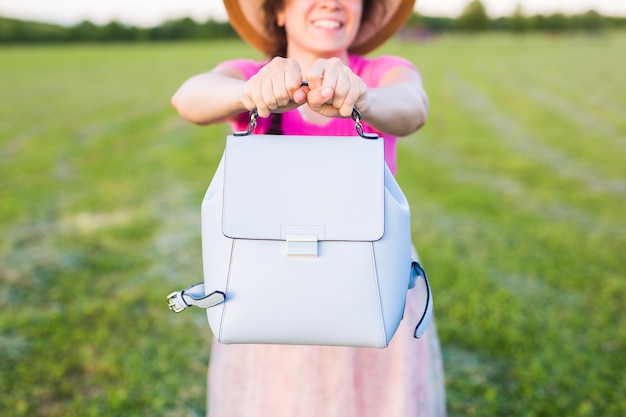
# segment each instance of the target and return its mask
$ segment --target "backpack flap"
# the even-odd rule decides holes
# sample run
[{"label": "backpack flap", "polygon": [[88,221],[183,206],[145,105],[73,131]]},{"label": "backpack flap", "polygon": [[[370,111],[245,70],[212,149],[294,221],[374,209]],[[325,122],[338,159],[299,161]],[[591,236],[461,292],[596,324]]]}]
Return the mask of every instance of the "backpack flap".
[{"label": "backpack flap", "polygon": [[222,225],[223,234],[228,238],[270,240],[288,240],[296,251],[301,250],[305,256],[313,256],[307,243],[314,240],[375,241],[381,238],[384,232],[384,201],[385,191],[384,176],[385,168],[383,139],[369,140],[357,136],[351,137],[268,135],[228,136],[224,158],[224,191]]}]

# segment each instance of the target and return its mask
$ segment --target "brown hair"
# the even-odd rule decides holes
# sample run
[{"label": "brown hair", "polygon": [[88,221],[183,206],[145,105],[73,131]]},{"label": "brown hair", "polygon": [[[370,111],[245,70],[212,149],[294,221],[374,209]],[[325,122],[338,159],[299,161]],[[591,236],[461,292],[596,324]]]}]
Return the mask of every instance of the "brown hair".
[{"label": "brown hair", "polygon": [[[286,57],[287,49],[287,41],[285,28],[278,25],[276,16],[284,7],[284,0],[265,0],[263,4],[264,22],[264,26],[271,39],[275,40],[273,47],[267,54],[271,57],[279,56]],[[361,19],[361,24],[365,21],[369,19],[373,10],[372,3],[377,0],[362,0],[363,13]]]}]

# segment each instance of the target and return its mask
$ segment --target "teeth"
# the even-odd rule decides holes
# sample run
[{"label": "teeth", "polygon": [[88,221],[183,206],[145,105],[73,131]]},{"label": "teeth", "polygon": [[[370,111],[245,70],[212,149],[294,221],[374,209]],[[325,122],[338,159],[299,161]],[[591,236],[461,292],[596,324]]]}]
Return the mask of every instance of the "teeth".
[{"label": "teeth", "polygon": [[314,26],[322,28],[328,28],[335,29],[340,27],[340,23],[338,21],[330,20],[318,20],[314,22]]}]

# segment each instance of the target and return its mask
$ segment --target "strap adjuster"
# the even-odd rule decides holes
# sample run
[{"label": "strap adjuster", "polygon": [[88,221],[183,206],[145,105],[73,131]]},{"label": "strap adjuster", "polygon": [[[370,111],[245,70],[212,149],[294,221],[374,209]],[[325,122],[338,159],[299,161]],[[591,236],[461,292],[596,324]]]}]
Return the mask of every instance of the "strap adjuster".
[{"label": "strap adjuster", "polygon": [[[176,302],[179,296],[182,292],[180,291],[174,291],[167,296],[168,306],[170,310],[176,313],[182,312],[186,307],[187,306],[181,306]],[[181,300],[184,302],[184,298],[183,300],[181,296]]]},{"label": "strap adjuster", "polygon": [[204,283],[201,282],[181,291],[177,291],[170,293],[167,297],[168,305],[169,309],[176,313],[178,313],[189,307],[194,306],[202,308],[208,308],[213,307],[225,301],[226,297],[225,293],[221,291],[214,291],[208,294],[205,293]]}]

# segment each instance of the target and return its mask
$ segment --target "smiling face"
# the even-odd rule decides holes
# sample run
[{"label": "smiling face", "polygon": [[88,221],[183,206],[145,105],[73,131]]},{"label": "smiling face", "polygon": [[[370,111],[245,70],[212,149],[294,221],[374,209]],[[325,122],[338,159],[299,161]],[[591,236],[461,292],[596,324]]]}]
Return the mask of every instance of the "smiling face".
[{"label": "smiling face", "polygon": [[312,55],[320,57],[329,57],[333,56],[346,57],[348,49],[358,34],[361,18],[363,11],[362,0],[285,0],[283,9],[276,14],[278,26],[284,26],[287,37],[287,56]]}]

